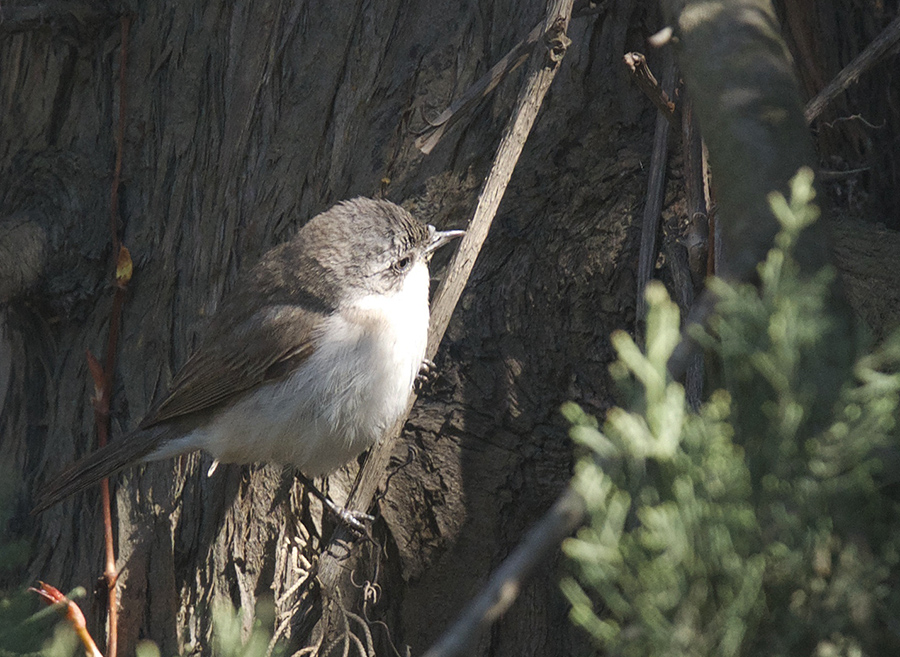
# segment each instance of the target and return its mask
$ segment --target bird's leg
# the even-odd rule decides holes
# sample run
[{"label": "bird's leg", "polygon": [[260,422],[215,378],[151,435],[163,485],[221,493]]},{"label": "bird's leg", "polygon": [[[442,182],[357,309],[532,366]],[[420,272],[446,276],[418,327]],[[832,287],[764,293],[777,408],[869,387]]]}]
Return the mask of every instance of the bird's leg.
[{"label": "bird's leg", "polygon": [[433,384],[437,377],[437,366],[431,359],[423,359],[418,373],[415,379],[414,386],[416,393],[421,393],[423,389]]},{"label": "bird's leg", "polygon": [[366,523],[374,521],[374,517],[361,511],[353,511],[339,506],[328,496],[320,490],[311,480],[301,473],[297,471],[296,476],[308,491],[318,498],[329,511],[334,516],[351,531],[361,536],[366,536]]}]

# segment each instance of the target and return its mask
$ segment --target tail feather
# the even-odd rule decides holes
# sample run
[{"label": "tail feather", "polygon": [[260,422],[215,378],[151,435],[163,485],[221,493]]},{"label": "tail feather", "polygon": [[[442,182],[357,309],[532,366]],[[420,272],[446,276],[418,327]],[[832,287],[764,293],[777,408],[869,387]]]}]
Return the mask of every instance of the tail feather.
[{"label": "tail feather", "polygon": [[155,450],[165,438],[166,431],[164,427],[154,427],[146,430],[140,430],[115,441],[75,462],[48,480],[38,492],[32,514],[37,514],[56,504],[69,496],[89,487],[129,466],[138,462]]}]

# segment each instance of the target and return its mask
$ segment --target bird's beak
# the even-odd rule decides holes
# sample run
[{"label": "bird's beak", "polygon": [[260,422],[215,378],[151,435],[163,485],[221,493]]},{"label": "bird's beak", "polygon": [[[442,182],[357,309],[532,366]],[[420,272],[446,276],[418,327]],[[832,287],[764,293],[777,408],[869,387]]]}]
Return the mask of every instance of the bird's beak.
[{"label": "bird's beak", "polygon": [[430,237],[429,242],[425,249],[425,254],[427,255],[432,253],[451,240],[465,235],[465,231],[459,230],[436,231],[434,227],[429,225],[429,229]]}]

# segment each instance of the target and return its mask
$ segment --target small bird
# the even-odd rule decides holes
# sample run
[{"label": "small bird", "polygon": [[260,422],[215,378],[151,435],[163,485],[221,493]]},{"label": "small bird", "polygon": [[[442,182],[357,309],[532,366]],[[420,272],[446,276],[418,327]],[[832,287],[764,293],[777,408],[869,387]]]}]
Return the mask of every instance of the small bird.
[{"label": "small bird", "polygon": [[429,262],[434,251],[465,231],[437,231],[389,201],[358,198],[340,203],[310,220],[291,240],[268,251],[257,265],[243,274],[210,321],[200,345],[177,374],[167,395],[154,405],[135,431],[86,456],[49,480],[39,492],[33,512],[40,511],[130,465],[164,459],[201,449],[212,455],[217,463],[272,462],[295,466],[308,477],[331,473],[374,444],[403,412],[425,355],[429,317]]}]

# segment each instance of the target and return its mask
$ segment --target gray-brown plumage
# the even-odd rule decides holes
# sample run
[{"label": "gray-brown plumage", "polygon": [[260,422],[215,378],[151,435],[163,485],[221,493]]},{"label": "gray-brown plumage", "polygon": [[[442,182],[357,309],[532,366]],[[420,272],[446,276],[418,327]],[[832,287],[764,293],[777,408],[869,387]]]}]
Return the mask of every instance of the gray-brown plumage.
[{"label": "gray-brown plumage", "polygon": [[161,459],[202,448],[223,462],[271,461],[295,465],[309,476],[330,472],[368,448],[402,412],[424,355],[428,323],[428,262],[433,251],[462,231],[437,232],[391,202],[359,198],[339,204],[309,221],[293,239],[269,251],[254,268],[242,275],[210,323],[199,346],[174,379],[169,394],[152,407],[135,432],[114,441],[49,479],[37,494],[36,513],[134,463]]}]

